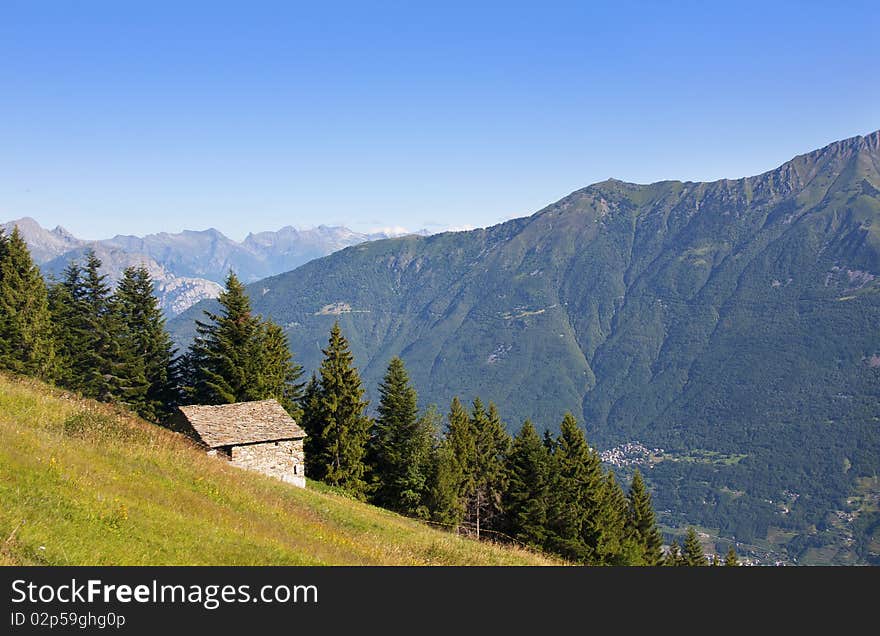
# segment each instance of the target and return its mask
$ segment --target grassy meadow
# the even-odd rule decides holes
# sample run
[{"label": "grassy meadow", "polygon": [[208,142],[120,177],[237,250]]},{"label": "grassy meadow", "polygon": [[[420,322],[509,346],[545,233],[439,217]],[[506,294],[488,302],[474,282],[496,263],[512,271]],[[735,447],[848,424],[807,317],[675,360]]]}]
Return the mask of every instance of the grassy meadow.
[{"label": "grassy meadow", "polygon": [[0,565],[547,565],[559,562],[519,548],[483,543],[451,534],[346,497],[312,481],[306,490],[230,466],[203,453],[182,436],[148,423],[123,410],[78,397],[34,381],[0,375]]}]

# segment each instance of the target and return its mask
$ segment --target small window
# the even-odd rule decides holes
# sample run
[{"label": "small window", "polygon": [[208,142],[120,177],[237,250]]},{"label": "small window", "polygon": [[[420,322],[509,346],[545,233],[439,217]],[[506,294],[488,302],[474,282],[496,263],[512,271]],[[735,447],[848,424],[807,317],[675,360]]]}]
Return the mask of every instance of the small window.
[{"label": "small window", "polygon": [[298,466],[296,465],[294,465],[293,469],[294,475],[297,475],[298,473]]},{"label": "small window", "polygon": [[273,443],[275,444],[274,445],[277,447],[279,446],[279,442],[277,441]]}]

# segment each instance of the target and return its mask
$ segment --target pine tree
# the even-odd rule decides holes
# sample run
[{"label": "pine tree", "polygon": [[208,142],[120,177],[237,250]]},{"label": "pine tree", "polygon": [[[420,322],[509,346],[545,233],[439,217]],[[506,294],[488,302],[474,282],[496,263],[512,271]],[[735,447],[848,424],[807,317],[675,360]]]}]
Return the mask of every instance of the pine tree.
[{"label": "pine tree", "polygon": [[641,551],[627,531],[628,511],[627,499],[613,472],[608,471],[604,476],[598,513],[593,523],[594,530],[596,534],[596,543],[594,553],[594,563],[601,565],[622,565],[639,564]]},{"label": "pine tree", "polygon": [[319,435],[321,439],[320,455],[314,459],[319,478],[328,483],[342,488],[357,497],[364,498],[367,488],[365,477],[365,454],[370,425],[370,421],[364,413],[368,403],[362,399],[364,392],[358,372],[353,363],[353,356],[337,322],[332,328],[327,349],[323,350],[324,358],[320,368],[320,384],[316,416],[321,424]]},{"label": "pine tree", "polygon": [[86,396],[109,402],[132,400],[139,387],[132,386],[130,379],[137,376],[135,354],[124,347],[124,329],[114,308],[106,275],[100,273],[102,262],[90,248],[85,255],[86,261],[82,271],[80,301],[74,303],[72,309],[79,314],[74,317],[75,328],[79,331],[77,340],[82,339],[89,343],[83,356],[78,358],[78,368],[74,370],[81,375],[81,390]]},{"label": "pine tree", "polygon": [[475,446],[473,473],[474,484],[473,495],[469,505],[470,520],[475,526],[478,539],[483,528],[495,529],[501,525],[502,498],[506,483],[505,460],[510,448],[510,438],[504,427],[495,405],[490,403],[489,411],[486,412],[480,399],[475,398],[470,423]]},{"label": "pine tree", "polygon": [[275,398],[295,420],[301,420],[302,414],[299,402],[304,386],[298,382],[303,373],[301,365],[295,363],[289,348],[288,340],[281,327],[271,321],[267,320],[262,322],[258,336],[258,350],[255,355],[260,362],[256,372],[259,378],[257,391],[258,399]]},{"label": "pine tree", "polygon": [[170,337],[165,329],[165,321],[154,293],[154,284],[146,268],[142,266],[126,268],[115,290],[112,306],[122,327],[124,350],[134,354],[134,361],[126,366],[129,376],[125,381],[129,388],[127,401],[143,417],[156,421],[170,414],[172,407],[176,401],[174,351]]},{"label": "pine tree", "polygon": [[730,567],[737,566],[739,565],[735,547],[731,544],[726,554],[724,561],[724,565]]},{"label": "pine tree", "polygon": [[641,548],[642,556],[641,560],[644,565],[659,565],[662,560],[662,537],[657,526],[651,496],[647,490],[640,471],[636,470],[628,494],[628,527],[630,534]]},{"label": "pine tree", "polygon": [[383,379],[378,388],[380,399],[368,442],[367,456],[373,482],[374,502],[382,506],[394,508],[399,500],[399,493],[391,484],[398,481],[405,469],[403,462],[405,439],[407,432],[411,432],[418,418],[417,395],[411,384],[402,359],[395,357],[390,361]]},{"label": "pine tree", "polygon": [[548,517],[548,549],[573,561],[588,563],[595,562],[598,539],[598,528],[594,526],[599,516],[604,483],[600,460],[597,453],[590,448],[583,433],[570,413],[565,414],[551,464],[554,476],[551,491],[551,500]]},{"label": "pine tree", "polygon": [[662,564],[664,566],[681,566],[686,565],[677,541],[674,539],[663,559]]},{"label": "pine tree", "polygon": [[464,479],[459,462],[448,436],[438,442],[432,456],[431,469],[428,492],[427,503],[430,518],[434,521],[450,528],[457,530],[464,519],[465,514],[464,501],[460,494],[461,486]]},{"label": "pine tree", "polygon": [[321,436],[323,425],[320,413],[320,382],[314,373],[306,384],[299,401],[301,416],[300,424],[307,436],[304,443],[306,476],[315,479],[319,479],[323,476],[321,464],[316,459],[325,456],[327,452],[327,442]]},{"label": "pine tree", "polygon": [[543,434],[542,441],[545,447],[549,454],[551,454],[554,452],[556,445],[556,441],[553,436],[549,429],[545,429]]},{"label": "pine tree", "polygon": [[457,500],[455,509],[461,512],[461,521],[465,520],[468,510],[468,505],[475,493],[476,445],[468,413],[456,396],[452,401],[447,419],[447,430],[445,438],[445,444],[450,464],[447,468],[446,472],[457,480],[455,487]]},{"label": "pine tree", "polygon": [[550,465],[550,455],[531,422],[527,419],[514,439],[506,461],[507,486],[503,500],[506,521],[505,530],[518,540],[537,548],[543,547],[546,536],[547,512],[549,493]]},{"label": "pine tree", "polygon": [[260,399],[260,369],[261,327],[259,319],[252,314],[250,302],[243,285],[231,271],[225,282],[225,288],[218,298],[221,308],[220,314],[204,311],[207,321],[196,321],[197,335],[189,350],[189,367],[193,370],[189,390],[192,400],[204,404],[222,404]]},{"label": "pine tree", "polygon": [[[12,347],[12,339],[6,334],[11,328],[9,324],[10,318],[0,304],[0,368],[5,364],[5,359],[9,356],[9,352]],[[4,227],[0,226],[0,287],[3,283],[3,270],[2,265],[6,258],[9,247],[9,237],[6,236]]]},{"label": "pine tree", "polygon": [[686,566],[707,566],[708,562],[704,553],[696,532],[692,527],[689,527],[687,533],[684,543],[682,557]]},{"label": "pine tree", "polygon": [[418,417],[416,392],[411,385],[403,361],[397,356],[390,361],[385,377],[379,387],[380,401],[368,444],[368,456],[373,482],[374,502],[379,505],[411,515],[422,515],[426,509],[425,498],[427,493],[430,456],[433,445],[433,427],[436,420],[436,412],[430,412],[423,418]]},{"label": "pine tree", "polygon": [[77,262],[72,262],[64,269],[62,280],[53,284],[49,288],[48,299],[56,351],[56,382],[60,385],[73,390],[81,390],[83,386],[88,362],[86,358],[90,341],[88,310],[84,302],[84,293],[82,277],[82,269]]},{"label": "pine tree", "polygon": [[252,314],[250,301],[244,286],[231,271],[226,280],[225,288],[218,298],[221,308],[219,314],[205,311],[206,321],[196,321],[197,336],[180,362],[178,374],[182,381],[182,392],[184,401],[208,404],[219,404],[270,399],[276,399],[293,418],[299,420],[303,417],[301,400],[303,385],[297,382],[302,374],[302,367],[295,363],[289,349],[287,337],[279,326]]},{"label": "pine tree", "polygon": [[442,417],[434,405],[428,407],[416,422],[414,431],[407,446],[407,453],[412,458],[402,478],[400,486],[401,513],[425,519],[431,518],[431,491],[435,474],[437,446]]},{"label": "pine tree", "polygon": [[0,232],[0,366],[18,373],[49,379],[53,377],[55,370],[55,348],[46,286],[39,270],[32,260],[26,244],[16,226],[8,239]]}]

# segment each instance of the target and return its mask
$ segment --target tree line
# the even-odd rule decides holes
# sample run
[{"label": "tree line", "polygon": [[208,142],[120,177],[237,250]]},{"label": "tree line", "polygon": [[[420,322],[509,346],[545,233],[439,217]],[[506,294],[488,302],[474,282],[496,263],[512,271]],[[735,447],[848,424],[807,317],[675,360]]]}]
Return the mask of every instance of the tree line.
[{"label": "tree line", "polygon": [[[365,391],[348,344],[337,322],[333,325],[319,370],[306,382],[300,382],[304,370],[293,360],[284,331],[271,321],[253,314],[244,286],[231,271],[219,299],[220,310],[196,322],[196,336],[187,351],[178,356],[168,334],[149,272],[143,267],[128,267],[112,291],[95,252],[87,251],[83,263],[71,262],[60,279],[46,284],[16,227],[8,237],[0,231],[0,368],[39,378],[99,400],[124,404],[147,419],[162,423],[179,404],[217,404],[273,398],[279,401],[306,431],[306,474],[364,500],[402,514],[481,536],[508,538],[577,563],[604,565],[708,565],[707,559],[692,528],[681,549],[676,543],[664,554],[650,494],[637,471],[626,493],[611,471],[606,471],[572,414],[566,414],[556,437],[546,430],[542,438],[528,420],[514,437],[509,436],[496,406],[476,398],[468,409],[455,397],[445,417],[433,406],[419,412],[417,395],[401,358],[393,357],[381,384],[375,417],[368,416]],[[730,552],[724,562],[736,565],[736,553]]]},{"label": "tree line", "polygon": [[[392,358],[378,390],[379,398],[375,419],[367,416],[365,394],[347,342],[337,322],[332,328],[322,364],[306,385],[301,398],[302,423],[306,433],[306,474],[384,508],[480,536],[505,537],[574,562],[597,565],[710,565],[694,530],[690,529],[682,549],[676,544],[664,555],[651,498],[641,475],[637,470],[626,494],[612,472],[603,470],[597,451],[590,446],[572,414],[566,414],[556,437],[546,430],[542,439],[532,423],[526,420],[514,438],[507,433],[496,405],[475,399],[469,409],[454,397],[445,419],[433,405],[419,412],[418,397],[401,358]],[[724,564],[736,565],[736,554],[730,549]]]},{"label": "tree line", "polygon": [[81,262],[72,261],[57,280],[45,282],[16,226],[9,236],[0,231],[0,368],[46,380],[91,398],[125,405],[150,421],[163,422],[179,404],[198,403],[213,404],[275,398],[297,418],[299,414],[298,399],[302,386],[295,383],[302,369],[293,363],[284,334],[278,325],[253,315],[243,286],[231,272],[221,297],[222,314],[207,313],[206,322],[197,322],[197,337],[184,355],[177,355],[155,294],[154,281],[145,267],[128,267],[113,290],[101,270],[102,262],[91,249],[86,252]]}]

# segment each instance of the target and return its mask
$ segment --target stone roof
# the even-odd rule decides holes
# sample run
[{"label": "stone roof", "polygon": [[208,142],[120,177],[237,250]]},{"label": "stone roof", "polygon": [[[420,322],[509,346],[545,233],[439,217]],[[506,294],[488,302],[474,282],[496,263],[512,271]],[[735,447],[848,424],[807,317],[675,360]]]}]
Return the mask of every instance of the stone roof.
[{"label": "stone roof", "polygon": [[195,405],[178,407],[180,411],[204,443],[211,448],[280,440],[297,439],[306,437],[305,433],[275,399],[218,405]]}]

